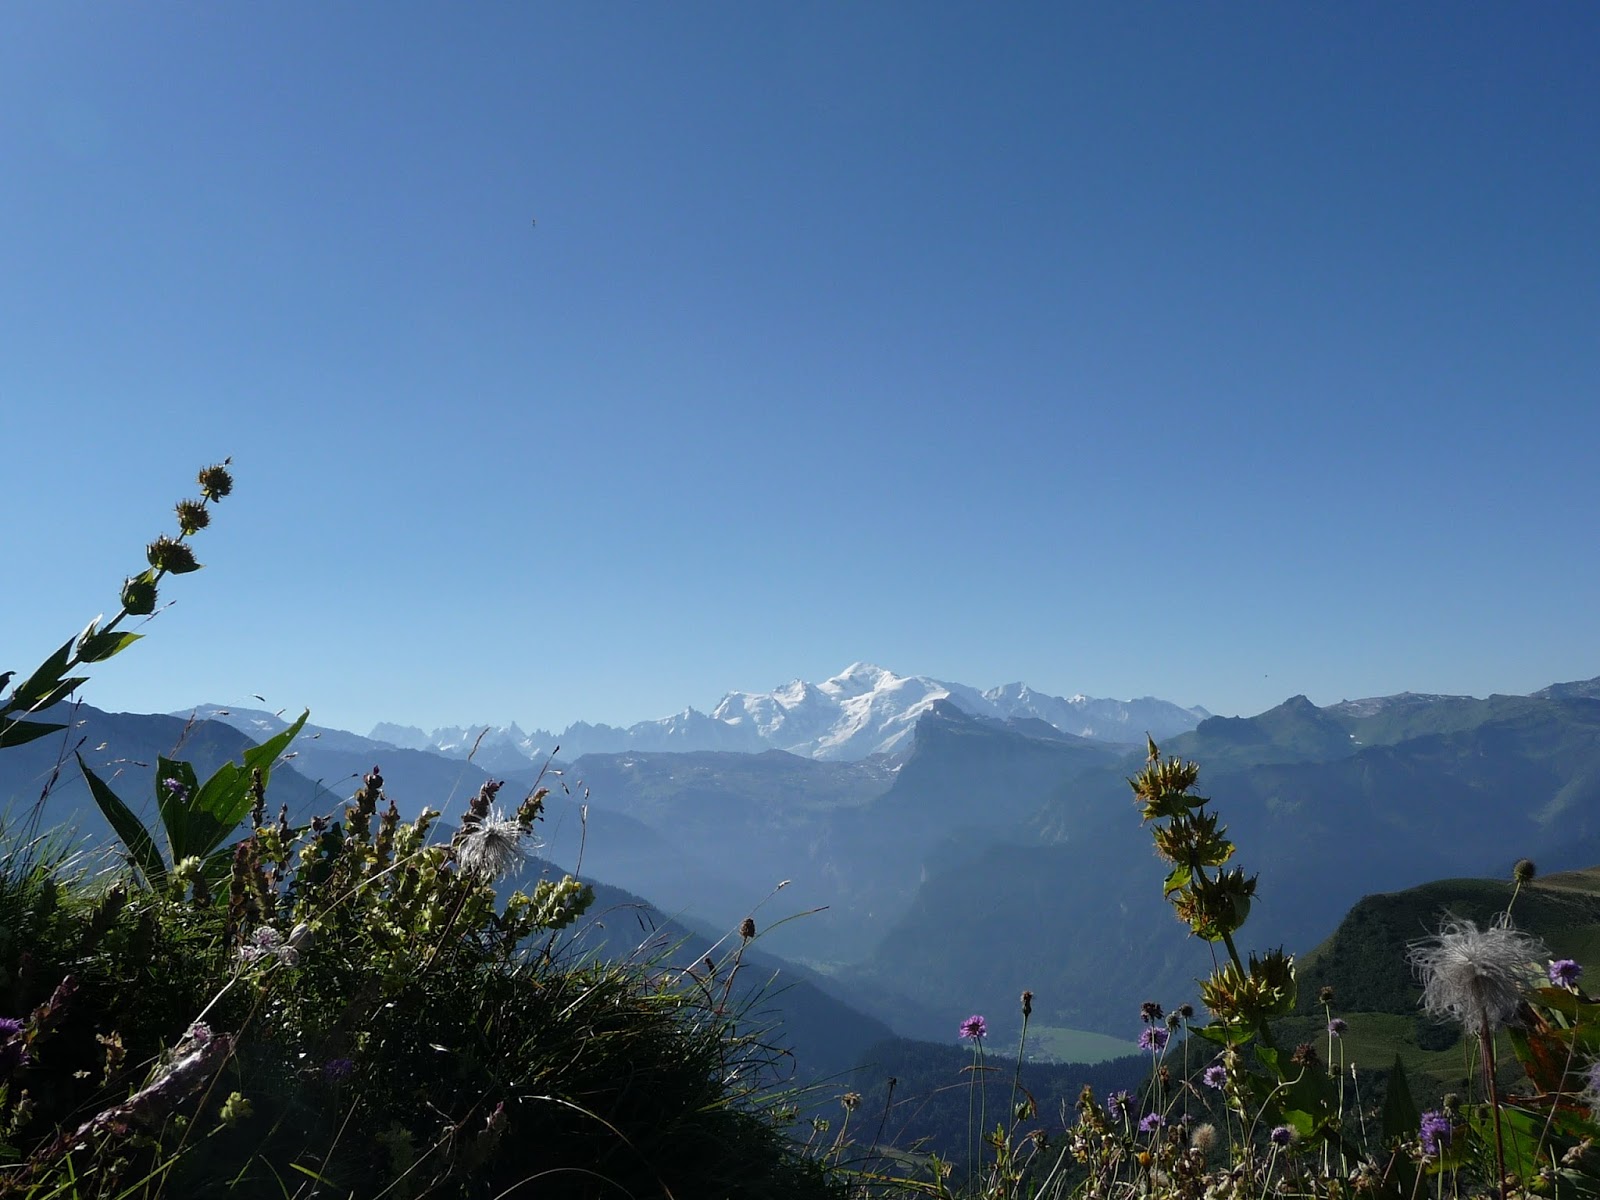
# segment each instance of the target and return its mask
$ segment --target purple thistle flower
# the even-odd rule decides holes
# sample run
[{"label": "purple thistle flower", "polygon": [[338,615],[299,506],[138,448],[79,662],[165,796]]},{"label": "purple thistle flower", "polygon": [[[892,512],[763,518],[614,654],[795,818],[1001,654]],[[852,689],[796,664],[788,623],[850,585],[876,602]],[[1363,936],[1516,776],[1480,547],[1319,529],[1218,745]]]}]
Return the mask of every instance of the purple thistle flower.
[{"label": "purple thistle flower", "polygon": [[1422,1115],[1420,1126],[1420,1135],[1424,1156],[1430,1158],[1436,1158],[1451,1145],[1453,1129],[1449,1119],[1444,1113],[1438,1110],[1429,1110]]},{"label": "purple thistle flower", "polygon": [[1144,1029],[1141,1033],[1138,1043],[1141,1049],[1149,1050],[1153,1053],[1158,1053],[1164,1049],[1170,1036],[1167,1030],[1160,1027],[1152,1026]]},{"label": "purple thistle flower", "polygon": [[969,1039],[975,1042],[980,1042],[987,1034],[987,1027],[985,1019],[982,1015],[975,1014],[970,1016],[961,1023],[959,1033],[963,1039]]},{"label": "purple thistle flower", "polygon": [[1166,1119],[1161,1113],[1153,1112],[1146,1115],[1140,1120],[1138,1128],[1141,1133],[1152,1133],[1166,1125]]},{"label": "purple thistle flower", "polygon": [[0,1018],[0,1080],[7,1078],[17,1068],[29,1062],[30,1056],[23,1040],[24,1025],[21,1020],[10,1018]]},{"label": "purple thistle flower", "polygon": [[1583,967],[1573,959],[1562,959],[1552,961],[1548,968],[1548,976],[1552,984],[1569,988],[1575,988],[1578,980],[1583,971]]},{"label": "purple thistle flower", "polygon": [[1225,1086],[1227,1075],[1226,1068],[1218,1064],[1208,1067],[1203,1073],[1202,1079],[1206,1086],[1219,1090]]},{"label": "purple thistle flower", "polygon": [[1328,1033],[1335,1037],[1340,1037],[1347,1031],[1348,1027],[1347,1023],[1344,1019],[1335,1017],[1329,1020],[1327,1027]]},{"label": "purple thistle flower", "polygon": [[1280,1125],[1273,1128],[1269,1136],[1271,1142],[1276,1146],[1282,1148],[1289,1146],[1294,1138],[1294,1129],[1288,1125]]},{"label": "purple thistle flower", "polygon": [[1113,1117],[1127,1118],[1131,1111],[1131,1094],[1125,1090],[1118,1090],[1109,1094],[1106,1101],[1106,1109],[1108,1114]]},{"label": "purple thistle flower", "polygon": [[353,1060],[346,1058],[336,1058],[328,1061],[323,1065],[322,1071],[324,1078],[331,1082],[340,1081],[346,1079],[354,1072],[355,1066]]}]

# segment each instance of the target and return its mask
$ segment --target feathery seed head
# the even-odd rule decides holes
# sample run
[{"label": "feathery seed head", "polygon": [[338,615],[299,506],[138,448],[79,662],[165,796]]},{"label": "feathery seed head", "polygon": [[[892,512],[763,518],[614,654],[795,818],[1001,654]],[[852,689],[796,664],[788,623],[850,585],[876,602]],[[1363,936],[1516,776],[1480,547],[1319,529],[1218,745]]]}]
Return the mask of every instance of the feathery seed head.
[{"label": "feathery seed head", "polygon": [[1481,930],[1471,920],[1446,919],[1438,934],[1411,944],[1407,958],[1423,985],[1422,1007],[1428,1015],[1458,1021],[1468,1034],[1492,1033],[1514,1019],[1526,986],[1537,977],[1537,962],[1550,956],[1541,940],[1517,930],[1502,913],[1487,929]]},{"label": "feathery seed head", "polygon": [[528,855],[522,841],[527,835],[523,826],[515,820],[506,818],[501,810],[494,809],[468,832],[458,836],[455,846],[457,860],[463,871],[491,880],[498,879],[525,860]]}]

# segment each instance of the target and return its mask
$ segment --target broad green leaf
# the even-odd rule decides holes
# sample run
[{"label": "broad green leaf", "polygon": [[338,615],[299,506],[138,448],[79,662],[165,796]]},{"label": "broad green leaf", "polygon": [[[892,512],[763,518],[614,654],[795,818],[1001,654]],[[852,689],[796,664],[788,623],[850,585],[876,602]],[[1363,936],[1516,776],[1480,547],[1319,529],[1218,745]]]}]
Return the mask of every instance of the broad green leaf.
[{"label": "broad green leaf", "polygon": [[12,720],[0,722],[0,748],[21,745],[40,737],[65,729],[65,725]]},{"label": "broad green leaf", "polygon": [[185,853],[205,858],[218,847],[249,813],[253,800],[251,792],[251,772],[256,769],[262,770],[263,787],[269,782],[271,766],[304,726],[309,716],[308,709],[290,726],[266,741],[245,751],[243,755],[243,767],[231,762],[225,763],[195,792],[189,815],[189,837]]},{"label": "broad green leaf", "polygon": [[67,697],[70,693],[87,681],[87,677],[73,677],[61,680],[50,690],[36,699],[29,707],[29,711],[37,712],[46,710]]},{"label": "broad green leaf", "polygon": [[1251,1040],[1252,1032],[1242,1025],[1226,1025],[1214,1022],[1203,1027],[1191,1027],[1190,1032],[1199,1036],[1206,1040],[1225,1047],[1241,1045]]},{"label": "broad green leaf", "polygon": [[1192,878],[1192,873],[1188,865],[1178,865],[1167,876],[1164,884],[1163,895],[1167,896],[1175,891],[1188,886]]},{"label": "broad green leaf", "polygon": [[24,709],[30,711],[36,708],[38,699],[50,693],[57,685],[66,670],[76,641],[75,637],[70,639],[56,652],[52,655],[23,683],[17,686],[11,698],[10,705],[13,709]]},{"label": "broad green leaf", "polygon": [[[168,759],[163,756],[158,759],[155,786],[158,812],[166,833],[171,860],[174,866],[197,851],[190,848],[194,838],[193,802],[198,790],[197,776],[190,763]],[[169,787],[169,781],[177,783],[178,788]]]},{"label": "broad green leaf", "polygon": [[82,662],[89,663],[100,662],[113,656],[144,635],[129,632],[108,631],[95,633],[79,642],[79,655]]},{"label": "broad green leaf", "polygon": [[145,877],[148,886],[158,888],[164,886],[167,872],[158,849],[144,826],[112,790],[91,771],[80,754],[76,754],[78,763],[97,805],[129,851],[130,859]]},{"label": "broad green leaf", "polygon": [[1382,1135],[1386,1142],[1408,1137],[1416,1133],[1420,1126],[1420,1115],[1413,1100],[1403,1064],[1397,1051],[1389,1076],[1381,1118]]}]

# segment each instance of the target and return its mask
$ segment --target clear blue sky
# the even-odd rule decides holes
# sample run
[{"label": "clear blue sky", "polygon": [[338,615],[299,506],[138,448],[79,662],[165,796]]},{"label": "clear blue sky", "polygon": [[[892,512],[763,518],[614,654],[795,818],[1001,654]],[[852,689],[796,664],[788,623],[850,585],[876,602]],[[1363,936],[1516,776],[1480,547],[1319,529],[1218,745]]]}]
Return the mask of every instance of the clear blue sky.
[{"label": "clear blue sky", "polygon": [[29,667],[115,597],[201,463],[233,454],[239,487],[197,543],[206,571],[174,582],[149,640],[96,671],[89,702],[144,711],[263,696],[325,724],[630,721],[838,670],[856,658],[982,686],[1021,678],[1048,692],[1162,698],[1251,713],[1302,691],[1319,703],[1394,691],[1519,692],[1600,670],[1600,7],[1590,4],[452,4],[92,5],[50,1],[8,5],[0,54],[0,459],[5,485],[0,666]]}]

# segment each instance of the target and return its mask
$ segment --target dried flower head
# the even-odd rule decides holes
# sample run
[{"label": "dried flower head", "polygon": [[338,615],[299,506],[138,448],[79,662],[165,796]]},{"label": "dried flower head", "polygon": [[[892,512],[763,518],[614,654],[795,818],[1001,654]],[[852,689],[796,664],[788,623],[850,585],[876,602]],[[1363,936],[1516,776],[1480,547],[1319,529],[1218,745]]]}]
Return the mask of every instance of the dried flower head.
[{"label": "dried flower head", "polygon": [[1512,874],[1514,882],[1521,884],[1530,882],[1536,876],[1536,864],[1530,859],[1524,858],[1518,860],[1514,865]]},{"label": "dried flower head", "polygon": [[1517,930],[1502,913],[1488,928],[1480,931],[1472,921],[1447,919],[1437,935],[1411,944],[1407,958],[1423,985],[1422,1008],[1430,1016],[1457,1020],[1469,1034],[1492,1033],[1514,1019],[1526,985],[1538,976],[1536,963],[1550,957],[1541,940]]},{"label": "dried flower head", "polygon": [[1020,998],[1023,1017],[1025,1018],[1031,1017],[1033,1003],[1033,993],[1029,990],[1024,990],[1021,994]]},{"label": "dried flower head", "polygon": [[231,474],[227,469],[227,464],[231,462],[231,458],[225,460],[223,464],[210,465],[198,472],[198,483],[206,499],[215,501],[225,497],[231,493],[233,482]]},{"label": "dried flower head", "polygon": [[740,938],[747,942],[756,936],[756,925],[753,918],[747,916],[741,923],[738,930]]},{"label": "dried flower head", "polygon": [[472,829],[458,838],[455,849],[457,860],[464,871],[492,881],[501,877],[526,859],[527,851],[523,844],[528,832],[518,821],[506,818],[501,810],[495,809]]},{"label": "dried flower head", "polygon": [[162,535],[147,546],[147,560],[152,568],[176,575],[193,572],[201,568],[188,544]]},{"label": "dried flower head", "polygon": [[1318,1002],[1325,1007],[1331,1005],[1335,998],[1335,992],[1332,986],[1324,985],[1319,989],[1318,998]]},{"label": "dried flower head", "polygon": [[187,499],[177,502],[175,507],[176,517],[181,533],[188,536],[206,528],[210,522],[209,512],[203,502]]},{"label": "dried flower head", "polygon": [[1203,1154],[1208,1153],[1215,1147],[1218,1141],[1218,1132],[1215,1126],[1209,1122],[1197,1125],[1191,1134],[1190,1145]]},{"label": "dried flower head", "polygon": [[1147,1024],[1151,1024],[1162,1019],[1163,1015],[1163,1009],[1159,1003],[1152,1001],[1146,1001],[1141,1004],[1141,1021]]},{"label": "dried flower head", "polygon": [[861,1101],[861,1097],[860,1093],[853,1091],[848,1091],[841,1096],[841,1103],[847,1112],[854,1112],[859,1106]]},{"label": "dried flower head", "polygon": [[987,1026],[984,1016],[974,1014],[965,1019],[960,1025],[959,1034],[961,1038],[979,1042],[987,1035]]},{"label": "dried flower head", "polygon": [[1290,1062],[1294,1065],[1306,1068],[1313,1068],[1320,1065],[1320,1059],[1315,1046],[1310,1043],[1300,1043],[1295,1048],[1290,1057]]}]

